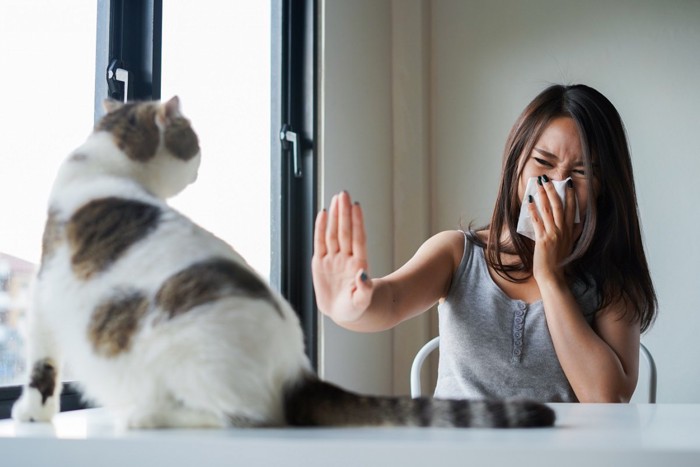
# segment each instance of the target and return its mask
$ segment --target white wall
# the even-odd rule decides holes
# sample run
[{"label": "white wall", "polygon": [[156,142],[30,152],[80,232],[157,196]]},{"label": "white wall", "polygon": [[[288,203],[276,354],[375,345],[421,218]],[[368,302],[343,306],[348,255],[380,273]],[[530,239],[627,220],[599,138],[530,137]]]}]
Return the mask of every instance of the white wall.
[{"label": "white wall", "polygon": [[[586,83],[600,90],[616,105],[626,124],[631,145],[644,237],[660,304],[659,320],[643,340],[655,355],[659,369],[659,402],[700,402],[700,313],[696,312],[700,298],[700,249],[698,245],[700,185],[695,179],[700,170],[699,113],[700,98],[700,1],[589,0],[585,2],[557,0],[505,0],[486,2],[475,0],[324,0],[321,11],[323,25],[321,126],[322,192],[325,206],[333,192],[346,188],[366,207],[372,275],[383,275],[405,259],[405,251],[392,251],[396,239],[454,228],[472,221],[487,223],[493,208],[506,134],[520,110],[549,83]],[[356,389],[374,392],[403,392],[390,375],[401,362],[392,332],[373,336],[345,332],[325,321],[322,370],[328,378]],[[399,143],[412,129],[398,118],[405,107],[406,97],[416,90],[420,103],[411,111],[428,113],[427,134],[418,142],[428,147],[404,161]],[[419,209],[413,225],[395,212],[407,212],[417,204],[402,197],[409,174],[400,171],[401,165],[424,161],[419,153],[426,153],[429,181],[420,195],[430,206],[427,215]],[[405,66],[416,67],[404,50],[412,29],[428,52],[418,51],[429,74],[397,92],[397,74]],[[397,14],[397,10],[412,7],[425,21]],[[427,97],[420,93],[422,78],[429,87]]]},{"label": "white wall", "polygon": [[[371,275],[375,276],[390,273],[392,262],[392,203],[391,56],[391,13],[389,1],[366,0],[356,1],[329,0],[321,3],[322,30],[321,35],[320,132],[321,178],[320,201],[327,208],[333,194],[345,189],[365,207]],[[392,361],[392,346],[391,333],[369,334],[354,333],[338,327],[327,318],[321,320],[320,371],[323,377],[349,388],[374,393],[391,393]]]},{"label": "white wall", "polygon": [[[427,3],[421,0],[399,0],[400,8],[393,7],[397,0],[373,0],[359,1],[328,0],[321,2],[320,111],[321,205],[327,206],[332,195],[345,188],[364,206],[371,274],[375,277],[387,274],[408,260],[430,233],[429,88],[429,19]],[[327,319],[322,319],[320,371],[325,378],[356,390],[374,393],[409,394],[408,375],[413,355],[431,336],[430,315],[426,315],[375,336],[344,331]]]}]

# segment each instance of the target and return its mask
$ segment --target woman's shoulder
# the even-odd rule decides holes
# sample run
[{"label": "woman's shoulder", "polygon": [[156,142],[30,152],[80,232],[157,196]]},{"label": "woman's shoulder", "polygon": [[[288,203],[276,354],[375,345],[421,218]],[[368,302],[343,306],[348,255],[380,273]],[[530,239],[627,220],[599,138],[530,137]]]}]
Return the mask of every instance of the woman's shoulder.
[{"label": "woman's shoulder", "polygon": [[431,237],[428,241],[434,245],[443,249],[459,251],[460,255],[464,248],[465,242],[465,238],[469,233],[459,230],[446,230],[438,233]]},{"label": "woman's shoulder", "polygon": [[469,233],[461,230],[445,230],[436,234],[431,238],[436,241],[445,244],[459,244],[464,243],[465,236]]},{"label": "woman's shoulder", "polygon": [[470,251],[474,242],[473,236],[475,233],[470,231],[456,230],[446,230],[436,234],[426,242],[434,252],[439,250],[440,254],[448,255],[452,264],[452,271],[456,271],[463,260],[466,253]]}]

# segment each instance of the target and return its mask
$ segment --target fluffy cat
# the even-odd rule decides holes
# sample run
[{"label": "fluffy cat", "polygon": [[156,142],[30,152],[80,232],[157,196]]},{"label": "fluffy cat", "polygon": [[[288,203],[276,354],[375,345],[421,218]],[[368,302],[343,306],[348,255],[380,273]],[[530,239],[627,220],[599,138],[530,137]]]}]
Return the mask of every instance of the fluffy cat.
[{"label": "fluffy cat", "polygon": [[376,425],[485,427],[548,426],[554,423],[554,412],[544,405],[526,401],[454,401],[356,395],[318,379],[304,354],[303,337],[297,317],[287,302],[265,283],[230,246],[167,205],[165,201],[196,180],[200,159],[198,140],[175,97],[165,103],[149,102],[121,104],[110,100],[105,104],[108,111],[82,146],[73,151],[60,168],[50,196],[40,269],[36,280],[30,320],[29,360],[32,371],[13,412],[15,420],[49,421],[59,409],[62,361],[68,361],[87,398],[111,410],[125,426],[135,428],[311,425],[334,426]]}]

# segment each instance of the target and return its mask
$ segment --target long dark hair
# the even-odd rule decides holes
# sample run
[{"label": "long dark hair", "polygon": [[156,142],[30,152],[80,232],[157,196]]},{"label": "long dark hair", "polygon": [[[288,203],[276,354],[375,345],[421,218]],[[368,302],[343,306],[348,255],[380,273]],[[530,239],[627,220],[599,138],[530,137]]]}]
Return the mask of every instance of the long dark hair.
[{"label": "long dark hair", "polygon": [[[515,233],[521,202],[518,196],[518,185],[524,163],[542,133],[551,121],[559,117],[570,117],[575,123],[579,131],[586,173],[594,175],[587,177],[588,199],[596,202],[589,202],[584,217],[584,228],[570,255],[563,262],[569,277],[596,287],[599,294],[600,309],[621,300],[630,305],[631,318],[640,322],[642,332],[647,330],[655,318],[657,311],[657,299],[651,279],[641,236],[632,166],[626,134],[620,115],[610,101],[598,91],[585,85],[553,85],[541,92],[525,109],[513,126],[506,143],[500,187],[489,229],[489,239],[486,245],[487,261],[498,274],[514,282],[524,281],[531,275],[534,245],[532,241]],[[520,264],[503,264],[502,253],[516,254],[520,259]],[[501,234],[507,229],[510,238],[504,242]]]}]

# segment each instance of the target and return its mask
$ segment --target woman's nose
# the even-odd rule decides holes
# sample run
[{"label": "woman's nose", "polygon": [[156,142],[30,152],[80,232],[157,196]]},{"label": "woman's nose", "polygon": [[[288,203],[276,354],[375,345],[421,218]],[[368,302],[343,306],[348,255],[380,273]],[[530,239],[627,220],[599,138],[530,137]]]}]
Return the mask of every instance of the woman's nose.
[{"label": "woman's nose", "polygon": [[557,181],[561,181],[566,179],[570,177],[570,171],[568,171],[564,169],[555,169],[551,171],[550,172],[549,177],[553,180]]}]

